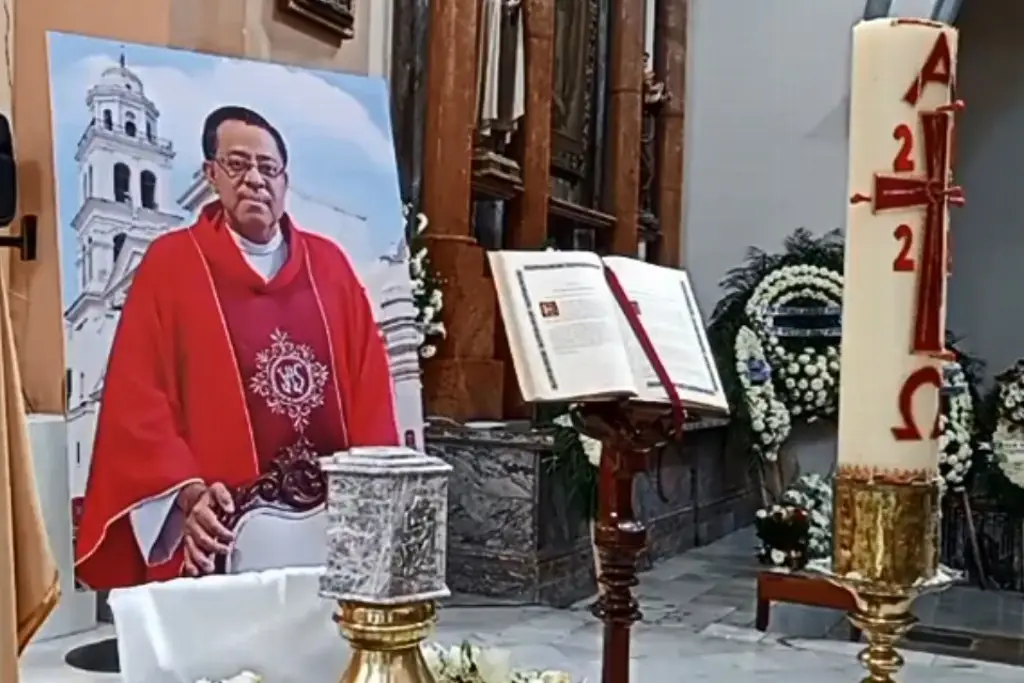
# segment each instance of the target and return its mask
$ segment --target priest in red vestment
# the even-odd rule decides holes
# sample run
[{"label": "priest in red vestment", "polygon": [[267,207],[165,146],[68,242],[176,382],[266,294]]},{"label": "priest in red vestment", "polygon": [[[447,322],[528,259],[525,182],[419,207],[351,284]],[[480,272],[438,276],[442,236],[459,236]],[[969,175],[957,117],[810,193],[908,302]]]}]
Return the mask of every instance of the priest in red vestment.
[{"label": "priest in red vestment", "polygon": [[212,573],[217,556],[226,552],[233,534],[220,520],[233,509],[232,489],[251,483],[276,460],[314,457],[361,445],[399,444],[388,359],[366,292],[346,255],[334,242],[302,230],[285,211],[288,154],[282,135],[258,113],[239,107],[225,107],[210,113],[203,131],[204,173],[219,199],[203,208],[196,224],[154,239],[134,275],[110,353],[76,550],[78,580],[93,589],[109,589],[176,577]]}]

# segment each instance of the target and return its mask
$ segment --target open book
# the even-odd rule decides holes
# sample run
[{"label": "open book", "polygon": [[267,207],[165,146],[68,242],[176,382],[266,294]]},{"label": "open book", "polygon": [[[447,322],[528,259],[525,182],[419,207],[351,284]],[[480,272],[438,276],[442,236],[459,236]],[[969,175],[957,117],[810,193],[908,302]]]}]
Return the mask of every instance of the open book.
[{"label": "open book", "polygon": [[[643,402],[665,403],[671,401],[654,366],[659,362],[684,406],[726,413],[729,407],[686,272],[622,257],[601,257],[591,252],[530,251],[499,251],[488,253],[519,385],[527,402],[601,400],[627,397]],[[632,314],[626,315],[618,301],[627,302]],[[609,281],[605,269],[610,270],[619,290]],[[636,324],[643,330],[640,338],[634,330]],[[645,351],[643,334],[650,343]]]}]

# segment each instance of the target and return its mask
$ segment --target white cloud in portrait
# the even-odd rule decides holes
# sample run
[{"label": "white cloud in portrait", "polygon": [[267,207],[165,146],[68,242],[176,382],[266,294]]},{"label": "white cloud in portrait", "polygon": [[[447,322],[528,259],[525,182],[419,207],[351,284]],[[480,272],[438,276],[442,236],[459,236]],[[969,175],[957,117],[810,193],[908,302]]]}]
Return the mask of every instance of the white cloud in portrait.
[{"label": "white cloud in portrait", "polygon": [[374,253],[374,246],[369,238],[370,226],[365,218],[348,213],[325,200],[316,198],[293,191],[288,194],[287,205],[289,213],[300,226],[343,245],[345,251],[362,277],[366,277],[365,272],[379,257],[380,253]]},{"label": "white cloud in portrait", "polygon": [[[373,164],[386,165],[395,163],[392,143],[388,136],[373,120],[363,105],[352,95],[312,73],[275,64],[210,57],[211,68],[191,74],[169,66],[129,65],[143,83],[146,96],[154,102],[161,114],[159,136],[175,141],[180,156],[195,163],[200,161],[199,137],[203,120],[215,108],[228,104],[245,106],[258,111],[287,136],[297,131],[306,135],[356,145]],[[117,63],[107,55],[96,55],[79,60],[57,78],[58,106],[82,107],[88,89],[98,81],[103,71]]]}]

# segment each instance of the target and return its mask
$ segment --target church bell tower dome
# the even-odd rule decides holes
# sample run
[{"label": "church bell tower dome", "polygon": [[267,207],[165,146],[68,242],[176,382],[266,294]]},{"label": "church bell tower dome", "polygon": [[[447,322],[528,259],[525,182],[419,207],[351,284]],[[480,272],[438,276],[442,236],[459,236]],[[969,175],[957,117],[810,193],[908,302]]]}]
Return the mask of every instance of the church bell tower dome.
[{"label": "church bell tower dome", "polygon": [[101,72],[88,89],[86,96],[87,122],[77,145],[75,157],[80,181],[80,208],[71,223],[78,243],[77,263],[80,290],[98,295],[107,290],[127,240],[133,235],[140,244],[160,234],[180,218],[169,210],[172,206],[170,187],[175,151],[170,141],[159,137],[160,113],[155,103],[147,96],[141,75],[127,66],[123,52],[115,63]]},{"label": "church bell tower dome", "polygon": [[96,87],[101,88],[119,89],[131,92],[133,91],[144,98],[144,86],[138,76],[126,67],[124,55],[122,53],[118,65],[110,67],[103,71],[99,80],[96,84]]}]

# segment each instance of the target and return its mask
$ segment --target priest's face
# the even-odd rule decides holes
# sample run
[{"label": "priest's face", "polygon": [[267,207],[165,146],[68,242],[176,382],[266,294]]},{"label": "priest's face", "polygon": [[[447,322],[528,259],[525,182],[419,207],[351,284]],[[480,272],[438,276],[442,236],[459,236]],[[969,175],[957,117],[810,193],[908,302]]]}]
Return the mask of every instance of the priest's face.
[{"label": "priest's face", "polygon": [[288,181],[281,153],[272,135],[264,128],[239,121],[227,120],[217,128],[217,148],[214,158],[205,164],[206,176],[221,200],[233,228],[246,238],[259,243],[265,243],[273,237],[284,209],[284,202]]}]

